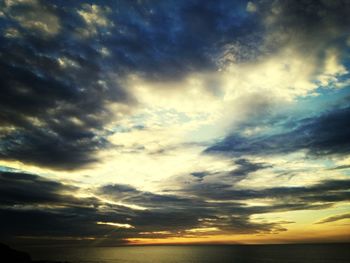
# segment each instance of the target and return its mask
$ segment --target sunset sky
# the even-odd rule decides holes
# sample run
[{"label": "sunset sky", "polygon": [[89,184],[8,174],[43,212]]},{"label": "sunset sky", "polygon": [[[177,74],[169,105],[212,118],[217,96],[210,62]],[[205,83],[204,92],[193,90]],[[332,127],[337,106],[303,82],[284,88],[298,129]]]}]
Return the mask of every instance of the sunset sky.
[{"label": "sunset sky", "polygon": [[181,243],[249,243],[332,242],[350,241],[350,1],[344,0],[268,0],[244,1],[236,0],[129,0],[121,1],[0,0],[0,242],[21,245],[102,245]]}]

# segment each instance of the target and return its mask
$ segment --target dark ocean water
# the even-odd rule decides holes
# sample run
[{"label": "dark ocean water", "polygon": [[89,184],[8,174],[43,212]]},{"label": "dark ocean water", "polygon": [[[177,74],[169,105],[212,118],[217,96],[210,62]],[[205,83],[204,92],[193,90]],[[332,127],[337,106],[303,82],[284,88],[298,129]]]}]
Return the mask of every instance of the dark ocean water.
[{"label": "dark ocean water", "polygon": [[308,263],[350,263],[350,244],[309,244],[305,245],[215,245],[207,246],[203,245],[199,246],[144,246],[122,247],[104,247],[82,248],[45,248],[39,248],[28,250],[34,259],[62,260],[77,263],[159,263],[226,263],[230,262],[237,263]]}]

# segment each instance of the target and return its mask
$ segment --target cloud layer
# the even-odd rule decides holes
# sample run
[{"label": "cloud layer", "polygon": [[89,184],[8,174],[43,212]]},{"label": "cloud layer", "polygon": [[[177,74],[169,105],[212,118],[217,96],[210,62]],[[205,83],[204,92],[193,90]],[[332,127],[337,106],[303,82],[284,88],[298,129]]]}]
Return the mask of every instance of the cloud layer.
[{"label": "cloud layer", "polygon": [[[81,1],[5,0],[0,3],[0,206],[1,238],[8,242],[34,244],[90,242],[94,245],[109,245],[146,240],[231,240],[298,240],[306,225],[324,241],[334,232],[335,239],[350,228],[346,225],[350,200],[349,161],[350,146],[349,97],[350,3],[344,0],[300,1],[201,1],[197,0],[135,1]],[[337,231],[330,231],[336,223]]]}]

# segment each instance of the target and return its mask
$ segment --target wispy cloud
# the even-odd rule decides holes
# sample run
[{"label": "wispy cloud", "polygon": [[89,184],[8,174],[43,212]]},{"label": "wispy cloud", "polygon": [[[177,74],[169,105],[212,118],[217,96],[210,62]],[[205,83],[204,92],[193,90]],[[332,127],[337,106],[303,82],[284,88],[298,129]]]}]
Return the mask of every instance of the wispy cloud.
[{"label": "wispy cloud", "polygon": [[337,215],[328,217],[321,220],[315,223],[317,224],[321,224],[330,223],[346,219],[349,219],[350,217],[350,213],[346,213],[346,214]]}]

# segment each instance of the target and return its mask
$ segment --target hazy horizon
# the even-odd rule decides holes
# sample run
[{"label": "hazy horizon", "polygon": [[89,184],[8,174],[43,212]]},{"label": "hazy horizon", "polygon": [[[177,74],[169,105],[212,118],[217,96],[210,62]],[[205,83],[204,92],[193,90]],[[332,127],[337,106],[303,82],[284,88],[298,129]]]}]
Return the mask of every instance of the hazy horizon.
[{"label": "hazy horizon", "polygon": [[350,1],[342,0],[217,0],[134,0],[97,1],[23,0],[0,0],[0,242],[16,247],[103,247],[125,245],[211,245],[338,243],[350,243]]}]

